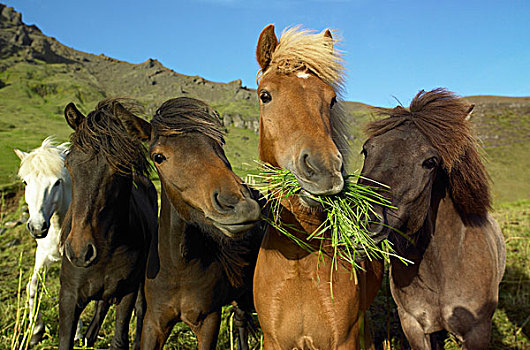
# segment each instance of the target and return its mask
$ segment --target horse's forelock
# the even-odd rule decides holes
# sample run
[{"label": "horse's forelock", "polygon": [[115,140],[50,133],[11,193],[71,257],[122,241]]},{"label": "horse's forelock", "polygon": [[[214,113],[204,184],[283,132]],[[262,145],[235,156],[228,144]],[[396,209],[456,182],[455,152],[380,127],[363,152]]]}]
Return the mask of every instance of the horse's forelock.
[{"label": "horse's forelock", "polygon": [[[135,172],[141,175],[148,175],[151,169],[151,166],[147,158],[147,150],[140,140],[129,134],[125,129],[123,124],[120,120],[119,116],[114,115],[114,103],[118,102],[123,105],[124,100],[116,98],[114,99],[107,99],[98,103],[96,110],[92,111],[79,125],[75,131],[71,136],[71,144],[86,153],[96,154],[101,153],[105,158],[111,167],[119,173],[129,176]],[[127,105],[135,105],[131,103]]]},{"label": "horse's forelock", "polygon": [[59,178],[64,178],[66,174],[66,170],[64,166],[64,151],[67,147],[56,146],[56,143],[53,137],[48,137],[43,142],[41,146],[31,151],[22,161],[18,173],[18,175],[21,179],[31,175],[36,175],[51,176]]},{"label": "horse's forelock", "polygon": [[189,132],[198,132],[211,138],[221,146],[224,145],[224,132],[221,121],[217,112],[207,104],[199,100],[185,97],[171,99],[163,103],[156,113],[151,122],[156,134],[164,136],[174,136]]},{"label": "horse's forelock", "polygon": [[345,70],[341,51],[333,46],[340,40],[331,38],[321,33],[315,33],[314,31],[303,29],[299,26],[294,26],[283,31],[278,44],[272,54],[270,63],[263,75],[270,69],[274,69],[283,74],[287,74],[302,70],[309,70],[319,78],[332,87],[337,95],[341,95],[344,86]]}]

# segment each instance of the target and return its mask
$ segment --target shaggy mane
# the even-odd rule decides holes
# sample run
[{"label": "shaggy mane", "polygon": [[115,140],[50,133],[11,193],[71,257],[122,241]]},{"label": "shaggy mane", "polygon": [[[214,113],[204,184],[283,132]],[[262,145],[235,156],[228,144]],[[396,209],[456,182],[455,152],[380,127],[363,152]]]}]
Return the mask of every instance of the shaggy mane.
[{"label": "shaggy mane", "polygon": [[439,88],[429,92],[421,91],[415,96],[408,109],[399,106],[392,109],[378,108],[379,112],[389,117],[370,123],[366,129],[369,137],[380,135],[407,122],[412,123],[429,141],[439,153],[442,159],[442,167],[447,174],[449,179],[450,194],[458,210],[465,214],[485,214],[491,207],[491,199],[489,185],[489,177],[480,156],[478,143],[471,131],[471,124],[467,117],[472,108],[452,92]]},{"label": "shaggy mane", "polygon": [[132,113],[136,112],[140,109],[139,105],[130,99],[116,98],[101,100],[95,110],[89,113],[87,117],[83,119],[76,130],[71,136],[71,142],[72,146],[78,147],[82,152],[94,154],[102,153],[112,168],[119,173],[126,176],[131,176],[135,173],[139,175],[148,176],[151,169],[151,166],[146,156],[147,152],[146,148],[139,139],[129,135],[119,117],[120,116],[114,115],[114,104],[119,103]]},{"label": "shaggy mane", "polygon": [[62,153],[68,149],[68,143],[63,143],[57,146],[53,137],[49,136],[43,141],[41,146],[33,150],[22,160],[18,173],[19,178],[24,178],[30,175],[41,176],[51,176],[59,178],[63,178],[67,175],[67,171],[64,165],[64,153]]},{"label": "shaggy mane", "polygon": [[282,33],[277,46],[272,54],[270,62],[265,71],[258,72],[258,80],[270,70],[275,70],[282,74],[290,74],[301,71],[308,71],[312,73],[324,82],[332,87],[337,97],[337,102],[331,111],[332,138],[343,157],[345,164],[350,150],[347,127],[344,107],[341,100],[342,93],[344,89],[345,69],[341,51],[333,47],[339,40],[335,38],[330,38],[312,30],[302,29],[300,25],[285,29]]},{"label": "shaggy mane", "polygon": [[225,142],[223,137],[224,133],[221,121],[217,112],[207,104],[197,99],[185,97],[179,97],[164,102],[156,112],[151,122],[156,134],[166,136],[178,135],[190,132],[198,132],[211,138],[222,147]]}]

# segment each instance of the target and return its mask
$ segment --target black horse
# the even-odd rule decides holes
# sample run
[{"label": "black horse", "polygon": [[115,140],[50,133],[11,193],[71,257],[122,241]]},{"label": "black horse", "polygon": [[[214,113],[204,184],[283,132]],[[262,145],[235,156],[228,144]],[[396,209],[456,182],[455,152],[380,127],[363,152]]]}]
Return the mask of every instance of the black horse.
[{"label": "black horse", "polygon": [[131,132],[150,143],[150,155],[156,166],[162,186],[158,237],[151,246],[146,274],[146,289],[147,307],[142,336],[142,349],[161,349],[176,322],[182,321],[189,325],[198,338],[199,349],[215,349],[219,330],[222,306],[236,301],[240,309],[236,313],[236,319],[242,322],[240,329],[240,347],[248,348],[244,326],[245,314],[241,310],[253,310],[252,293],[253,272],[264,229],[259,221],[261,210],[257,200],[257,192],[251,190],[233,173],[223,150],[224,145],[222,126],[215,112],[207,105],[199,100],[188,98],[177,98],[166,101],[159,109],[150,124],[137,117],[136,124],[129,125]]},{"label": "black horse", "polygon": [[157,221],[157,196],[155,188],[147,176],[150,167],[146,151],[139,140],[132,137],[126,132],[125,126],[130,118],[135,116],[117,100],[103,100],[86,118],[71,102],[65,109],[66,122],[75,130],[71,137],[71,149],[64,161],[72,179],[72,200],[67,218],[63,226],[62,241],[64,248],[60,278],[61,283],[59,305],[60,322],[59,327],[60,349],[72,349],[75,327],[80,314],[90,300],[99,300],[96,313],[87,333],[88,346],[93,345],[110,303],[118,303],[115,333],[111,345],[112,349],[128,349],[128,331],[130,318],[136,299],[137,328],[136,347],[139,348],[139,339],[145,306],[143,286],[147,253],[151,238],[156,233]]},{"label": "black horse", "polygon": [[[414,262],[407,266],[397,259],[391,259],[391,291],[397,305],[402,328],[413,349],[430,349],[437,346],[437,332],[445,330],[451,332],[462,341],[464,349],[488,349],[491,330],[491,320],[498,301],[499,286],[505,267],[505,244],[498,224],[489,213],[490,199],[488,177],[477,150],[476,142],[470,130],[469,115],[473,107],[465,103],[446,90],[437,89],[430,92],[421,91],[413,100],[408,110],[401,107],[382,111],[390,117],[372,123],[367,127],[370,137],[364,146],[365,161],[362,174],[366,177],[390,186],[390,195],[396,210],[378,209],[388,225],[399,230],[401,234],[391,231],[390,235],[399,254]],[[368,179],[363,182],[372,184]]]}]

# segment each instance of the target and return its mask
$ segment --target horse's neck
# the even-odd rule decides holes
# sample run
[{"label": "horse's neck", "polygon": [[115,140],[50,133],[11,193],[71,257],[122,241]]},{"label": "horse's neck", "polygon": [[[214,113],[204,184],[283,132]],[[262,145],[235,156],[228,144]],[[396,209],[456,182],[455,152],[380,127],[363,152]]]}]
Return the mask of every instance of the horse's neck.
[{"label": "horse's neck", "polygon": [[61,224],[65,216],[71,202],[72,198],[72,186],[70,181],[70,177],[69,176],[64,180],[63,185],[62,198],[60,202],[60,204],[56,212],[60,216],[61,220]]},{"label": "horse's neck", "polygon": [[[423,260],[428,248],[430,253],[438,247],[452,247],[456,250],[466,234],[465,226],[450,197],[448,196],[434,196],[422,226],[417,232],[413,234],[407,233],[407,236],[411,237],[410,241],[405,244],[398,244],[398,254],[414,262],[416,266],[408,266],[414,268]],[[428,259],[437,258],[442,258],[437,254],[431,254]],[[393,263],[397,264],[401,264],[397,259],[393,259]],[[400,238],[402,243],[404,239]]]},{"label": "horse's neck", "polygon": [[[323,212],[319,211],[313,211],[306,208],[301,205],[296,197],[290,197],[282,200],[282,206],[280,214],[280,221],[289,232],[292,235],[305,242],[306,242],[307,236],[317,230],[324,220]],[[306,249],[302,248],[275,228],[271,227],[267,231],[266,236],[262,244],[262,248],[267,249],[273,249],[278,251],[284,256],[289,259],[295,259],[307,256],[309,253]],[[319,250],[319,240],[315,240],[313,248]],[[294,227],[293,229],[287,227]]]},{"label": "horse's neck", "polygon": [[202,233],[198,227],[194,225],[189,225],[181,216],[173,206],[168,198],[164,190],[162,190],[161,197],[161,208],[159,224],[159,235],[158,239],[159,250],[161,254],[169,254],[174,262],[187,260],[186,259],[190,249],[193,249],[197,242],[197,239],[193,239],[193,236],[202,235]]}]

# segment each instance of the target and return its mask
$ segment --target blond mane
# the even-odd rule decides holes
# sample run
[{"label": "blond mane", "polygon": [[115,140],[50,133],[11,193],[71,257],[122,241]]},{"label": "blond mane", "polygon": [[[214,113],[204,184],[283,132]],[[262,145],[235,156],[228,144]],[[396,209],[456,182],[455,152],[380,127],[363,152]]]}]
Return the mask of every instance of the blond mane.
[{"label": "blond mane", "polygon": [[345,70],[343,63],[342,52],[333,47],[338,40],[326,36],[322,33],[316,33],[312,30],[302,29],[300,25],[287,28],[282,32],[278,45],[272,54],[270,63],[265,72],[259,73],[262,75],[271,69],[275,69],[282,74],[287,74],[299,71],[310,71],[327,84],[332,86],[337,96],[341,95],[344,88]]},{"label": "blond mane", "polygon": [[24,178],[32,174],[38,176],[53,176],[59,178],[64,178],[67,173],[67,171],[64,165],[64,153],[68,148],[68,143],[57,145],[53,137],[48,137],[43,141],[41,146],[33,150],[25,156],[21,163],[18,173],[19,178]]}]

